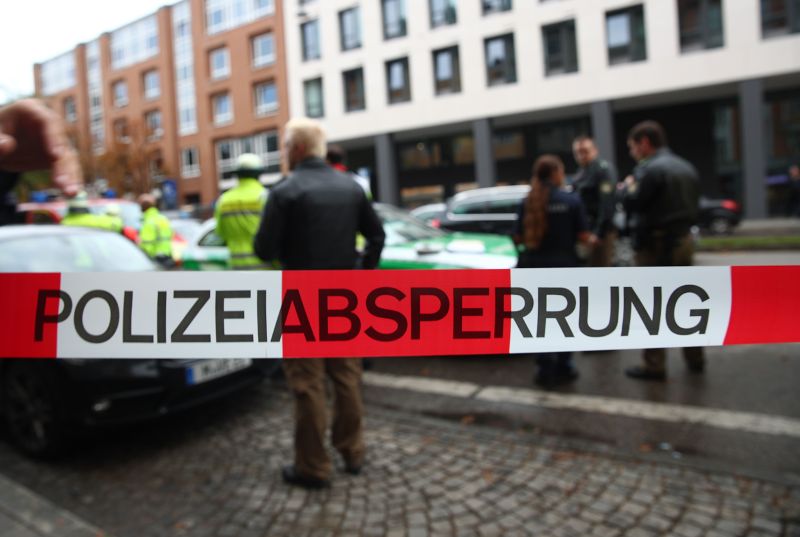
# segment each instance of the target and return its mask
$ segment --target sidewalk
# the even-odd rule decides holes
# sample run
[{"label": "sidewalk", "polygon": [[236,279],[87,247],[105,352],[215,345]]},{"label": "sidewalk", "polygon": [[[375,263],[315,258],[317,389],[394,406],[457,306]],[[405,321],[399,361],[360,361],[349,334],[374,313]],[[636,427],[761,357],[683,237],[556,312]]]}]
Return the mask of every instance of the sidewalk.
[{"label": "sidewalk", "polygon": [[793,234],[800,234],[800,218],[771,218],[769,219],[744,219],[737,228],[733,230],[733,235],[770,235]]},{"label": "sidewalk", "polygon": [[[282,385],[268,384],[253,393],[148,429],[104,438],[57,466],[44,466],[27,461],[0,444],[0,465],[5,473],[120,537],[270,537],[383,536],[400,537],[533,535],[543,537],[657,537],[663,535],[685,537],[800,536],[800,486],[720,471],[626,457],[589,441],[575,442],[534,432],[480,426],[466,418],[459,423],[386,408],[368,403],[366,432],[369,451],[365,473],[357,477],[335,472],[331,489],[310,492],[283,484],[279,475],[279,466],[292,459],[292,402]],[[73,535],[53,531],[19,535]]]},{"label": "sidewalk", "polygon": [[108,534],[88,524],[69,512],[58,507],[42,497],[12,481],[0,475],[0,537],[107,537]]}]

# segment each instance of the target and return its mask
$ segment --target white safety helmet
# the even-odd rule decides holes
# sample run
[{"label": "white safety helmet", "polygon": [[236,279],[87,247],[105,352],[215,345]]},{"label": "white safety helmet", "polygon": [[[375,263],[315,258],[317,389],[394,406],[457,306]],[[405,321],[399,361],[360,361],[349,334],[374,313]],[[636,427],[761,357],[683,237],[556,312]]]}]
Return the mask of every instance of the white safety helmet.
[{"label": "white safety helmet", "polygon": [[264,165],[262,160],[258,155],[251,153],[244,153],[237,158],[237,168],[234,173],[239,177],[257,177],[264,172]]},{"label": "white safety helmet", "polygon": [[85,210],[89,209],[88,196],[85,191],[80,191],[73,197],[68,201],[67,205],[69,211],[78,210]]}]

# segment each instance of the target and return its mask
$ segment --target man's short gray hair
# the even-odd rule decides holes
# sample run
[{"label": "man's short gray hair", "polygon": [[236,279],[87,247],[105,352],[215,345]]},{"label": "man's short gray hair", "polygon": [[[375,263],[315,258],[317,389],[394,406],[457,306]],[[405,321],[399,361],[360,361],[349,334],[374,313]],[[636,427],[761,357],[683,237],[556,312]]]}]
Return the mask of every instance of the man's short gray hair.
[{"label": "man's short gray hair", "polygon": [[291,119],[286,125],[284,135],[286,145],[290,148],[298,144],[302,144],[306,149],[305,157],[312,157],[325,158],[327,149],[326,135],[321,125],[318,121],[304,117]]}]

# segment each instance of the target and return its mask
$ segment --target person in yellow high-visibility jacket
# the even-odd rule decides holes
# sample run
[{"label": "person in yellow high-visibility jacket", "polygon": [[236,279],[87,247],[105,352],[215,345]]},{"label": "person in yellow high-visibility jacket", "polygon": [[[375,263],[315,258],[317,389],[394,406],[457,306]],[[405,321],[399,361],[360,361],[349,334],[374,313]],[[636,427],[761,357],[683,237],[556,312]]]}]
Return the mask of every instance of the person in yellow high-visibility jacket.
[{"label": "person in yellow high-visibility jacket", "polygon": [[172,260],[172,229],[169,220],[161,214],[156,206],[155,197],[150,194],[143,194],[139,196],[138,201],[143,211],[142,224],[139,235],[139,246],[149,257],[167,266]]},{"label": "person in yellow high-visibility jacket", "polygon": [[88,200],[86,193],[81,191],[68,201],[67,209],[67,213],[63,218],[60,223],[67,226],[85,227],[109,230],[110,231],[120,232],[122,229],[117,227],[112,219],[106,215],[94,214],[90,212]]},{"label": "person in yellow high-visibility jacket", "polygon": [[254,270],[275,268],[272,264],[266,263],[255,255],[253,249],[253,239],[258,229],[261,216],[267,197],[267,191],[258,178],[264,170],[262,159],[255,154],[245,153],[239,157],[235,174],[238,178],[238,184],[221,195],[215,208],[216,232],[225,242],[230,252],[229,265],[233,270]]}]

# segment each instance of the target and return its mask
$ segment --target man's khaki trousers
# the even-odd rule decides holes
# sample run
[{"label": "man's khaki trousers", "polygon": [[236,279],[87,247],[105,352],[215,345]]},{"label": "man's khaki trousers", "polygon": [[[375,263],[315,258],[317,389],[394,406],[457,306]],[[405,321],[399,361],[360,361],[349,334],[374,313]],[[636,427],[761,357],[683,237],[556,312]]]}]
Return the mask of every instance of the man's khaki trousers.
[{"label": "man's khaki trousers", "polygon": [[333,447],[342,455],[346,464],[357,466],[363,463],[365,448],[363,437],[363,405],[361,395],[361,384],[362,370],[361,359],[285,359],[283,365],[288,384],[294,396],[295,430],[294,444],[295,452],[295,470],[304,476],[327,480],[332,472],[332,464],[325,447],[325,437],[327,426],[326,376],[331,379],[334,392],[334,411],[331,435]]}]

